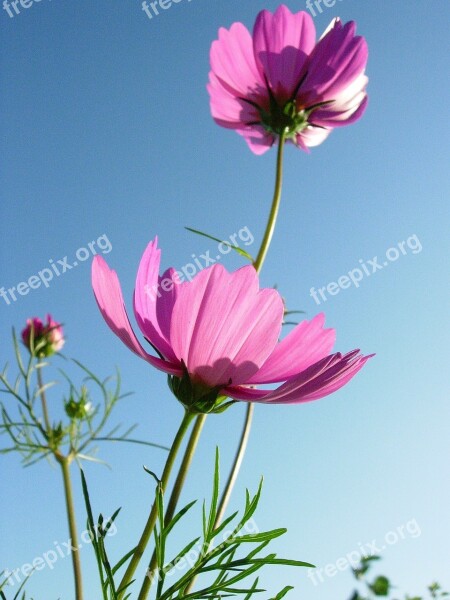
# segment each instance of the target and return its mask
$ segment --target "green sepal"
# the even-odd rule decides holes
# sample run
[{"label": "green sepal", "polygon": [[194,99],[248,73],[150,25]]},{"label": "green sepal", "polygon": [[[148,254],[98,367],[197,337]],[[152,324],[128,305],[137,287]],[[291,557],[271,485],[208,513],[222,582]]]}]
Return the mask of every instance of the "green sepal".
[{"label": "green sepal", "polygon": [[197,414],[221,413],[234,403],[234,399],[226,402],[227,397],[219,393],[224,386],[217,386],[212,388],[200,382],[194,382],[190,377],[183,363],[183,373],[182,377],[168,375],[168,384],[171,391],[180,402],[190,413]]}]

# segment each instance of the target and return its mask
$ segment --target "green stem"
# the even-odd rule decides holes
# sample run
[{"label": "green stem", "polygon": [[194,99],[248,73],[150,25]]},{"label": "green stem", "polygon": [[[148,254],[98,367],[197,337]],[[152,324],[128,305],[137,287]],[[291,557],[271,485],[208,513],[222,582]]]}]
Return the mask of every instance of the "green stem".
[{"label": "green stem", "polygon": [[43,386],[42,369],[38,364],[42,361],[38,361],[37,376],[38,384],[40,391],[41,402],[44,421],[46,432],[47,432],[48,440],[51,444],[52,430],[49,415],[46,399],[46,395],[44,389],[43,391]]},{"label": "green stem", "polygon": [[78,535],[76,522],[72,486],[70,474],[70,464],[72,460],[71,455],[67,456],[61,455],[53,442],[53,431],[51,425],[45,393],[43,386],[42,367],[38,364],[42,361],[38,360],[37,377],[41,400],[44,421],[47,437],[48,447],[61,467],[63,479],[67,517],[71,542],[71,551],[75,588],[75,596],[76,600],[83,600],[81,563],[80,562],[79,554]]},{"label": "green stem", "polygon": [[[124,588],[129,584],[137,568],[145,550],[155,526],[157,518],[157,505],[155,501],[153,504],[143,532],[120,584],[118,588],[119,590],[119,598],[123,597],[125,590]],[[175,460],[182,441],[194,415],[186,411],[184,417],[176,434],[165,465],[161,480],[162,491],[165,491]]]},{"label": "green stem", "polygon": [[79,554],[78,536],[76,523],[72,487],[70,473],[70,457],[55,455],[61,467],[63,477],[66,506],[68,522],[69,526],[71,550],[75,587],[75,596],[76,600],[83,600],[81,564]]},{"label": "green stem", "polygon": [[250,434],[254,410],[254,403],[248,403],[246,410],[246,415],[242,432],[238,448],[233,465],[228,477],[227,483],[221,497],[219,504],[215,524],[216,528],[222,520],[230,499],[235,483],[237,479],[244,456],[247,446]]},{"label": "green stem", "polygon": [[[214,528],[218,526],[222,520],[226,509],[243,460],[250,432],[254,408],[253,404],[249,403],[247,407],[246,417],[238,449],[232,469],[230,472],[226,485],[218,506]],[[194,577],[183,591],[183,593],[187,595],[191,592],[197,578],[198,577]]]},{"label": "green stem", "polygon": [[[263,239],[257,256],[253,264],[259,274],[265,260],[274,232],[281,199],[283,175],[283,163],[284,147],[286,139],[286,134],[285,132],[280,135],[277,152],[276,173],[275,188],[270,212]],[[235,457],[233,465],[228,478],[227,483],[221,497],[216,522],[217,526],[222,519],[228,504],[233,489],[238,476],[243,459],[247,446],[250,433],[254,410],[254,404],[248,402],[244,424],[238,448]]]},{"label": "green stem", "polygon": [[281,199],[283,172],[283,163],[284,147],[286,139],[286,131],[280,135],[277,152],[276,177],[274,193],[270,212],[263,239],[257,256],[253,264],[257,272],[260,272],[267,254],[274,232]]},{"label": "green stem", "polygon": [[[207,414],[202,414],[197,417],[188,443],[185,452],[170,498],[165,515],[165,525],[167,525],[173,518],[180,495],[198,443],[202,429],[206,419]],[[156,551],[154,551],[139,595],[137,600],[145,600],[148,596],[157,567],[157,560]]]},{"label": "green stem", "polygon": [[[259,274],[265,260],[274,232],[281,199],[283,174],[283,163],[284,147],[286,139],[286,133],[280,135],[277,153],[276,172],[275,186],[271,208],[263,239],[257,256],[253,265]],[[233,489],[237,479],[247,446],[250,434],[254,410],[254,403],[248,403],[246,411],[246,415],[239,444],[231,470],[225,487],[220,499],[215,524],[216,528],[222,520],[229,502]],[[192,589],[195,583],[196,578],[193,578],[184,591],[185,594],[189,593]]]}]

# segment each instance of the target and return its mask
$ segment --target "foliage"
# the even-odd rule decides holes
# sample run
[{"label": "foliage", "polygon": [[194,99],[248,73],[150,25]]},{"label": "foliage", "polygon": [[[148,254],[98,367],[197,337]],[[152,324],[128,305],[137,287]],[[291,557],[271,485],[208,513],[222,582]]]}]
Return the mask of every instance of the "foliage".
[{"label": "foliage", "polygon": [[[374,555],[362,558],[359,565],[352,569],[354,576],[359,582],[363,583],[366,589],[362,595],[358,590],[355,590],[349,600],[374,600],[374,598],[383,597],[387,598],[391,593],[394,587],[389,579],[383,575],[376,576],[373,580],[369,581],[367,577],[368,573],[375,562],[380,560],[379,556]],[[438,583],[432,583],[428,588],[429,598],[443,598],[449,596],[448,592],[444,592]],[[404,600],[426,600],[424,596],[412,596],[406,595]],[[390,600],[395,600],[393,596]]]},{"label": "foliage", "polygon": [[[265,549],[272,541],[286,533],[284,528],[261,532],[248,533],[248,524],[255,514],[261,495],[262,481],[255,496],[246,491],[245,506],[240,517],[237,511],[219,524],[216,523],[219,497],[219,457],[217,451],[212,496],[208,509],[203,503],[201,534],[184,545],[167,560],[167,545],[169,536],[182,519],[197,502],[191,502],[185,506],[167,522],[165,518],[164,497],[160,481],[154,473],[148,471],[157,481],[155,497],[158,510],[158,525],[155,531],[155,542],[157,565],[155,572],[146,574],[156,586],[155,600],[173,600],[182,598],[186,600],[217,599],[228,597],[238,597],[248,600],[265,591],[259,584],[259,577],[253,579],[253,575],[267,565],[280,565],[302,567],[313,567],[309,563],[277,557],[276,553],[266,553]],[[118,600],[123,590],[117,590],[113,577],[134,551],[129,552],[112,568],[104,544],[107,528],[117,516],[118,510],[105,525],[101,514],[95,528],[86,482],[83,475],[83,488],[88,514],[88,526],[95,536],[93,545],[101,577],[104,600]],[[280,600],[293,588],[286,585],[272,600]],[[190,591],[198,577],[200,582],[197,591]],[[169,573],[171,582],[167,584]]]},{"label": "foliage", "polygon": [[[0,431],[8,440],[6,447],[0,448],[2,454],[16,452],[20,454],[24,465],[29,466],[52,455],[64,454],[71,459],[95,460],[96,443],[103,441],[125,441],[155,446],[166,449],[162,446],[129,438],[134,426],[122,432],[117,426],[105,431],[114,408],[119,400],[128,395],[120,393],[120,376],[117,372],[115,387],[111,390],[108,386],[111,378],[102,381],[77,360],[72,361],[81,369],[83,376],[83,384],[78,387],[63,370],[58,370],[68,385],[68,392],[63,401],[66,419],[46,423],[45,414],[45,393],[56,385],[56,380],[43,384],[43,371],[50,365],[31,353],[27,361],[23,359],[17,338],[13,331],[13,339],[18,375],[13,383],[9,382],[7,365],[0,374],[0,391],[13,398],[15,403],[0,402]],[[100,395],[101,400],[95,407],[91,401],[91,393]],[[92,393],[88,387],[94,388]]]}]

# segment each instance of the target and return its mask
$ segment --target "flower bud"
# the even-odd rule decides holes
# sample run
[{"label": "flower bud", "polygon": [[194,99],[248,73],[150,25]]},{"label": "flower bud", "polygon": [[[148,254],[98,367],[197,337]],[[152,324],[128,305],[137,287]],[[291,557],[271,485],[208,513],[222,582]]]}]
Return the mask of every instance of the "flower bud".
[{"label": "flower bud", "polygon": [[71,395],[69,399],[65,404],[65,411],[67,415],[70,419],[77,420],[81,420],[87,417],[92,414],[93,410],[92,403],[89,401],[87,389],[84,385],[81,389],[81,395],[79,400],[76,399]]},{"label": "flower bud", "polygon": [[37,317],[27,320],[27,324],[22,333],[22,339],[24,344],[32,354],[38,357],[48,357],[61,350],[65,342],[63,335],[62,325],[54,321],[49,313],[47,316],[47,323],[45,324]]}]

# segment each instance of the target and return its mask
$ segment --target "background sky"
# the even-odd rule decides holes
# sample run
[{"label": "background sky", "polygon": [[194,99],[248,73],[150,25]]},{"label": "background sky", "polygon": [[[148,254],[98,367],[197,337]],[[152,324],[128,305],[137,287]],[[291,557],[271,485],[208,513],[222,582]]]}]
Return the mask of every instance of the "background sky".
[{"label": "background sky", "polygon": [[[357,124],[338,130],[309,155],[290,147],[286,151],[284,193],[276,234],[261,276],[264,287],[277,285],[289,308],[305,310],[307,319],[324,309],[328,325],[337,328],[337,349],[378,353],[350,384],[332,396],[304,406],[257,406],[252,436],[230,510],[243,505],[245,486],[255,491],[262,473],[265,479],[263,498],[256,519],[259,529],[287,526],[290,531],[276,546],[280,553],[324,567],[376,540],[384,558],[377,571],[390,575],[401,593],[421,594],[434,578],[450,589],[449,513],[448,282],[448,24],[450,9],[448,1],[341,0],[314,18],[319,34],[335,16],[356,21],[369,46],[369,109]],[[247,226],[255,241],[244,248],[256,255],[268,213],[274,178],[275,150],[256,158],[238,135],[213,124],[206,89],[210,46],[219,28],[240,20],[251,28],[258,10],[277,8],[273,0],[182,0],[150,21],[137,0],[42,0],[12,18],[0,9],[2,90],[0,287],[10,288],[65,256],[73,264],[76,251],[104,235],[107,262],[118,271],[129,309],[137,266],[146,244],[157,234],[163,251],[162,265],[181,267],[208,250],[217,255],[216,244],[184,230],[189,225],[225,239]],[[13,360],[10,327],[21,329],[28,316],[50,313],[66,327],[65,355],[79,359],[104,378],[120,367],[125,392],[135,392],[118,406],[113,423],[138,424],[137,437],[169,445],[183,413],[160,374],[134,355],[109,331],[98,311],[90,287],[90,257],[72,270],[9,304],[0,297],[1,364]],[[0,570],[17,568],[68,539],[59,471],[45,463],[23,470],[17,456],[1,456]],[[112,468],[88,463],[86,469],[95,511],[107,514],[122,505],[116,536],[109,538],[113,557],[133,546],[145,520],[153,488],[141,465],[160,472],[166,455],[160,450],[119,444],[100,447],[99,454]],[[241,403],[222,415],[208,417],[183,500],[209,496],[214,448],[220,445],[223,477],[228,472],[246,410]],[[348,568],[315,585],[305,570],[267,571],[263,583],[273,593],[288,583],[297,586],[291,597],[309,600],[347,600],[354,584]],[[28,588],[34,600],[73,599],[70,558],[33,575]],[[386,267],[318,305],[310,295],[310,287],[323,287],[376,256]],[[88,546],[80,553],[86,572],[86,600],[99,599],[93,553]],[[80,531],[85,520],[78,473],[73,470]],[[51,412],[57,417],[66,389],[63,385],[50,395]],[[389,263],[386,251],[409,239],[405,254]],[[220,259],[230,270],[244,264],[236,255]],[[305,10],[304,0],[288,0],[290,10]],[[188,523],[179,544],[197,531]],[[82,375],[75,367],[64,365],[79,383]],[[395,544],[393,532],[403,526],[404,535]]]}]

